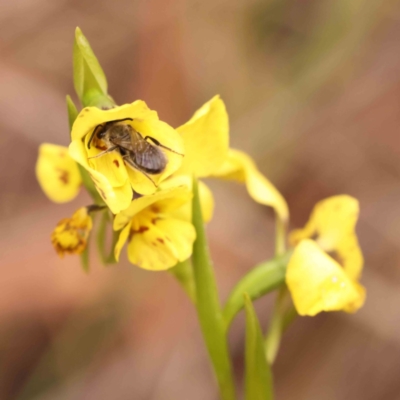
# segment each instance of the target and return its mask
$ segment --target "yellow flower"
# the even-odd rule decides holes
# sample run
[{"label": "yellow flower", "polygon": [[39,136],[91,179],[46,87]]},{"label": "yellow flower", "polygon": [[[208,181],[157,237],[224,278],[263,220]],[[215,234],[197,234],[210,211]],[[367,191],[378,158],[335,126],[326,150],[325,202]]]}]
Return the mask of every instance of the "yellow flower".
[{"label": "yellow flower", "polygon": [[79,170],[77,164],[68,154],[68,148],[61,146],[50,144],[42,144],[39,148],[39,154],[36,166],[36,175],[42,189],[51,200],[58,203],[68,202],[77,196],[82,182]]},{"label": "yellow flower", "polygon": [[215,177],[237,181],[245,184],[250,195],[255,201],[261,204],[273,207],[282,221],[286,222],[288,218],[288,208],[284,199],[276,189],[258,170],[251,158],[243,152],[229,148],[229,122],[224,102],[216,95],[198,110],[189,121],[177,129],[183,139],[185,150],[185,158],[180,169],[174,174],[202,177]]},{"label": "yellow flower", "polygon": [[51,241],[56,251],[61,258],[66,254],[81,254],[86,247],[89,234],[92,228],[92,220],[88,212],[88,207],[82,207],[73,214],[71,218],[64,218],[58,223],[51,235]]},{"label": "yellow flower", "polygon": [[362,306],[365,300],[365,288],[358,283],[363,264],[363,258],[355,231],[355,226],[358,218],[359,210],[358,200],[346,195],[332,197],[317,203],[308,222],[304,228],[291,233],[290,240],[293,245],[297,245],[287,267],[286,282],[291,293],[296,308],[299,314],[313,316],[322,311],[338,311],[355,312]]},{"label": "yellow flower", "polygon": [[153,194],[136,199],[132,202],[129,208],[116,215],[114,222],[114,230],[121,230],[118,242],[115,247],[115,256],[118,261],[122,247],[128,241],[127,253],[130,262],[144,269],[151,270],[164,270],[175,266],[177,262],[187,260],[192,253],[192,248],[196,235],[193,225],[179,214],[179,209],[192,198],[192,193],[185,185],[161,190]]},{"label": "yellow flower", "polygon": [[[182,139],[174,129],[164,122],[159,120],[156,112],[149,109],[144,102],[139,100],[132,103],[106,110],[102,110],[95,107],[86,107],[79,114],[73,126],[71,134],[72,140],[69,149],[71,157],[84,167],[89,173],[92,178],[99,193],[111,210],[115,214],[127,208],[131,202],[133,194],[132,190],[143,195],[154,193],[159,183],[176,171],[182,163],[184,150]],[[98,156],[107,149],[105,142],[93,135],[95,128],[107,122],[123,119],[129,119],[120,123],[129,125],[144,138],[149,137],[165,147],[158,147],[166,157],[167,165],[161,173],[151,175],[141,170],[132,168],[123,157],[118,149]],[[149,143],[155,143],[148,139]]]}]

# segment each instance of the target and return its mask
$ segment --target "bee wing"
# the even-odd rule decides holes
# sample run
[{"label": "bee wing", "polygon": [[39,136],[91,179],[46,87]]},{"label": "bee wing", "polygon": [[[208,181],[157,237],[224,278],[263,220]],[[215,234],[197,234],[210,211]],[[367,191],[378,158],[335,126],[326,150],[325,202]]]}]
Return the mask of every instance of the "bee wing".
[{"label": "bee wing", "polygon": [[142,168],[149,172],[158,173],[163,171],[167,163],[166,157],[162,151],[157,147],[143,140],[136,144],[135,155],[135,160],[137,165]]}]

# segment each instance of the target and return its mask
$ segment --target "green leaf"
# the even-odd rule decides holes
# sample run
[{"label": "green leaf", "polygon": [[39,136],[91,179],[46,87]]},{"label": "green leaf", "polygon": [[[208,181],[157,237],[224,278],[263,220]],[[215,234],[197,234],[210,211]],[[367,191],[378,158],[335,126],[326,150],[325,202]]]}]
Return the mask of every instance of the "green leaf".
[{"label": "green leaf", "polygon": [[81,31],[79,27],[77,27],[75,33],[75,38],[73,54],[74,87],[79,98],[84,106],[107,106],[107,103],[113,104],[107,93],[107,82],[106,77],[88,41]]},{"label": "green leaf", "polygon": [[66,98],[67,105],[68,117],[70,132],[72,131],[72,127],[79,113],[73,101],[69,95],[67,95]]},{"label": "green leaf", "polygon": [[213,365],[215,374],[219,385],[221,398],[223,400],[235,400],[235,390],[233,381],[231,364],[219,300],[213,268],[209,255],[207,241],[205,233],[199,197],[197,180],[193,178],[192,222],[196,230],[197,236],[193,248],[192,262],[196,289],[196,306],[199,320],[204,339]]},{"label": "green leaf", "polygon": [[291,255],[291,250],[283,255],[262,263],[257,266],[241,279],[232,291],[225,305],[223,312],[223,317],[225,325],[225,329],[228,330],[231,323],[236,315],[244,306],[243,293],[248,293],[252,301],[253,301],[281,286],[285,281],[286,267]]},{"label": "green leaf", "polygon": [[266,360],[262,333],[258,319],[249,296],[246,292],[243,297],[244,297],[246,316],[246,329],[245,370],[245,396],[246,400],[273,400],[272,377],[271,369]]}]

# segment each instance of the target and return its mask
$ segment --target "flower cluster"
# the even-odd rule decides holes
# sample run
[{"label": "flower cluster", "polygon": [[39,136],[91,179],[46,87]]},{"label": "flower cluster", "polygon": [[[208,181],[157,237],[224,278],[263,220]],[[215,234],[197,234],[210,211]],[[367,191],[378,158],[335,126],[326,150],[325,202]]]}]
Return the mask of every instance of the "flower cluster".
[{"label": "flower cluster", "polygon": [[[156,112],[149,109],[143,100],[107,110],[101,110],[95,107],[85,107],[79,114],[73,124],[69,149],[49,144],[42,145],[37,165],[38,179],[49,198],[61,202],[68,201],[77,195],[80,179],[78,164],[87,171],[103,201],[114,216],[114,230],[120,232],[115,248],[115,255],[117,260],[124,244],[128,243],[128,258],[134,264],[145,269],[158,270],[168,269],[190,257],[193,243],[196,235],[191,222],[190,201],[192,196],[191,187],[192,176],[230,179],[245,183],[251,196],[259,203],[274,207],[280,218],[286,221],[288,213],[284,199],[270,182],[258,171],[250,157],[239,151],[229,148],[228,115],[223,101],[217,95],[200,108],[187,123],[175,129],[159,119]],[[92,133],[109,122],[123,119],[114,126],[129,125],[143,137],[155,139],[154,144],[146,144],[145,151],[158,148],[167,160],[165,170],[151,175],[137,167],[132,167],[119,147],[109,151],[106,141]],[[204,221],[210,221],[213,210],[213,200],[211,192],[202,181],[200,191]],[[135,156],[134,150],[127,154]]]},{"label": "flower cluster", "polygon": [[[80,63],[88,47],[81,51],[78,44],[77,68],[91,67],[91,90],[86,92],[80,79],[84,72],[77,73],[76,88],[84,106],[78,114],[69,103],[71,126],[71,142],[68,148],[51,144],[41,144],[36,170],[38,180],[44,192],[51,200],[61,203],[74,200],[83,184],[92,195],[95,206],[79,208],[71,218],[61,220],[52,234],[51,240],[58,254],[82,254],[89,241],[94,213],[101,211],[111,220],[115,236],[112,252],[115,260],[119,260],[122,249],[126,244],[128,259],[133,265],[149,270],[167,270],[191,257],[197,233],[192,223],[192,179],[213,178],[235,181],[244,184],[253,200],[274,209],[283,237],[289,221],[288,207],[283,197],[273,185],[257,168],[253,160],[246,154],[229,146],[229,122],[224,101],[217,95],[197,110],[189,121],[176,129],[158,118],[157,111],[151,110],[142,99],[117,107],[106,93],[103,78],[92,58]],[[291,233],[289,240],[294,249],[287,267],[286,282],[298,313],[302,315],[314,315],[322,311],[344,310],[352,313],[364,304],[365,290],[359,283],[363,260],[355,232],[355,226],[358,216],[358,202],[352,197],[343,195],[330,198],[317,204],[306,226]],[[199,186],[201,209],[204,222],[211,221],[214,203],[211,191],[201,180]]]}]

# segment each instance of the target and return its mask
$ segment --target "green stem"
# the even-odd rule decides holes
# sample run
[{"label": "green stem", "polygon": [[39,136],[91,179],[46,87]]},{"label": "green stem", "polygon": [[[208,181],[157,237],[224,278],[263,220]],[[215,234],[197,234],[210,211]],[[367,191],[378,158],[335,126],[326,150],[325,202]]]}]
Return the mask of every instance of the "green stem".
[{"label": "green stem", "polygon": [[285,252],[286,246],[286,222],[281,219],[277,214],[276,217],[276,236],[275,251],[275,255],[277,256],[281,255]]},{"label": "green stem", "polygon": [[193,253],[192,258],[194,275],[196,287],[196,307],[199,321],[203,335],[219,386],[220,394],[222,400],[235,400],[235,390],[233,380],[231,362],[228,349],[227,338],[225,332],[213,267],[209,255],[207,241],[204,228],[199,197],[197,180],[194,177],[193,185],[192,219],[197,235],[193,248]]},{"label": "green stem", "polygon": [[174,267],[168,270],[178,281],[187,294],[191,301],[195,304],[196,300],[196,294],[193,270],[190,259],[179,263]]},{"label": "green stem", "polygon": [[273,312],[268,331],[265,339],[266,357],[269,364],[272,365],[275,359],[279,349],[283,328],[284,309],[284,305],[285,299],[288,293],[285,285],[279,291],[276,298]]},{"label": "green stem", "polygon": [[[275,302],[272,316],[265,340],[265,344],[267,361],[271,364],[273,363],[278,352],[283,331],[283,322],[286,311],[285,305],[289,297],[289,292],[284,284],[279,291]],[[286,222],[276,216],[276,246],[275,251],[277,257],[285,252],[286,244]]]}]

